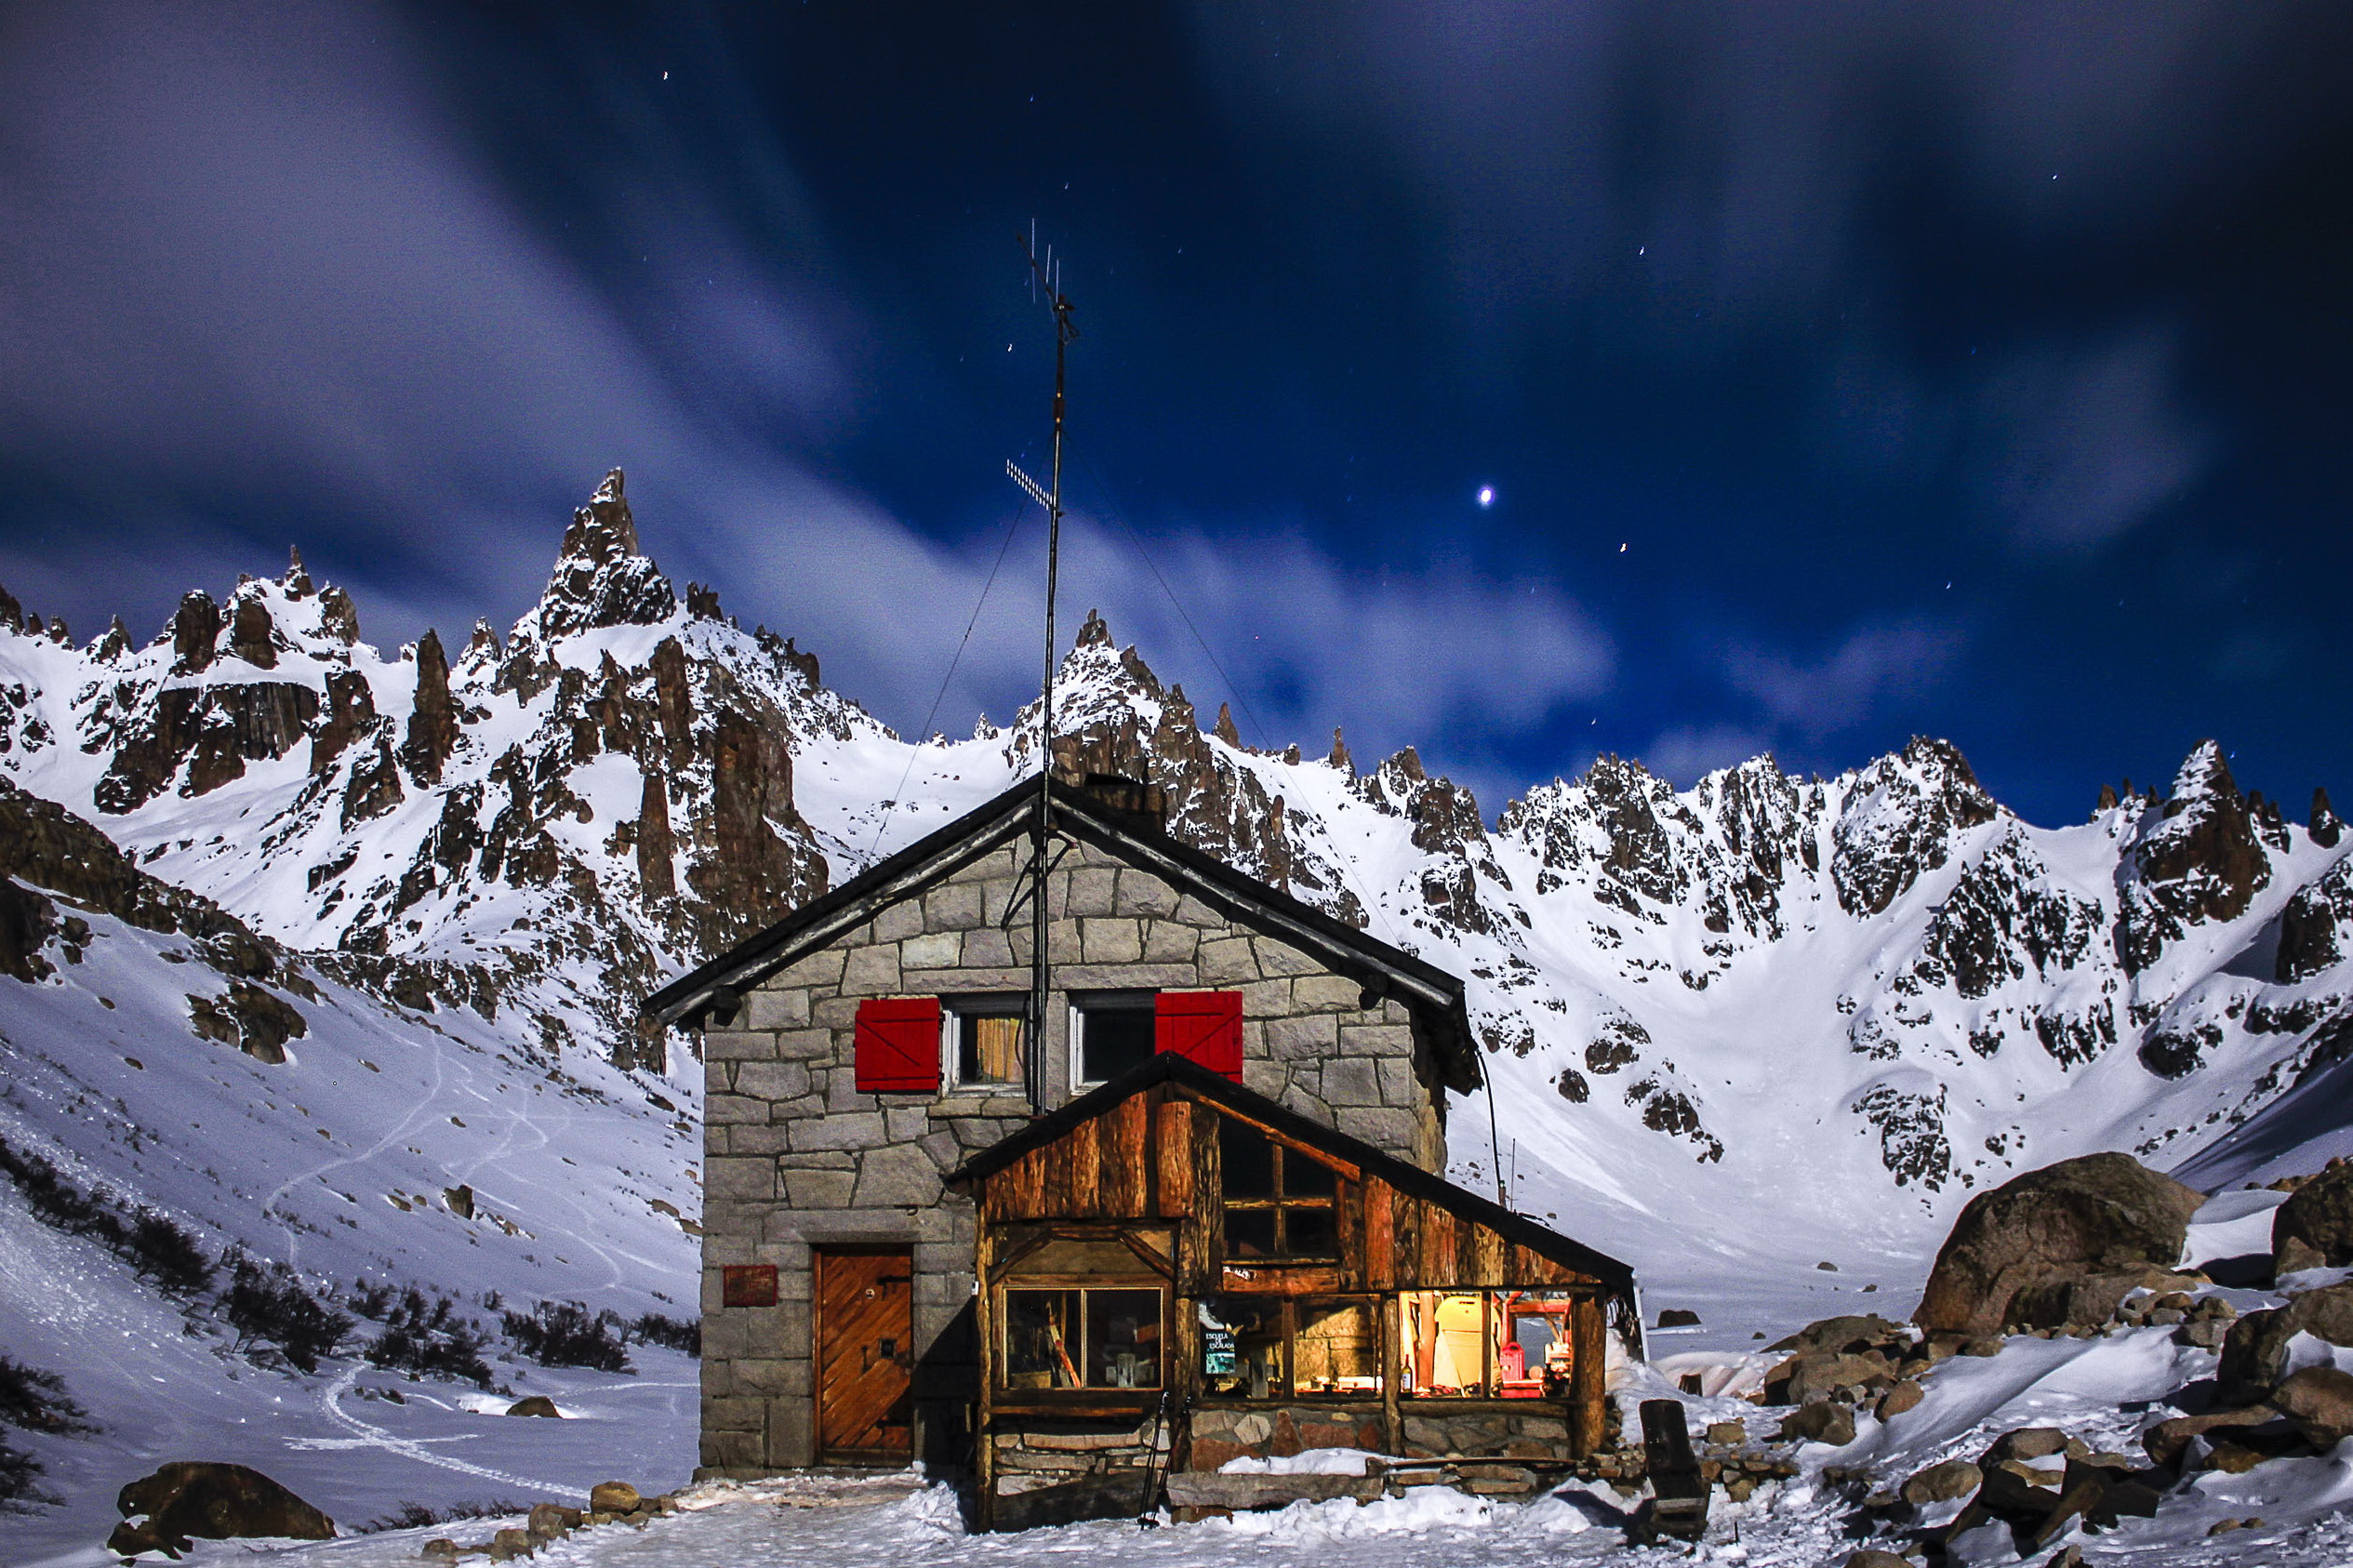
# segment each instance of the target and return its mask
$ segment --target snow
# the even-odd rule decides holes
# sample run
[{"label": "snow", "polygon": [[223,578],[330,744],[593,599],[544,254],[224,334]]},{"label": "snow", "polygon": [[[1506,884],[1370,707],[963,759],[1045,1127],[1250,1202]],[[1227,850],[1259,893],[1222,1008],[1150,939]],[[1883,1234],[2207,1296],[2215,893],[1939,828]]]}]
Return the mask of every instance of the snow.
[{"label": "snow", "polygon": [[[1398,759],[1366,773],[1201,739],[1227,799],[1281,797],[1296,892],[1464,977],[1491,1087],[1448,1106],[1453,1176],[1530,1216],[1637,1266],[1649,1306],[1697,1309],[1701,1326],[1658,1335],[1628,1386],[1673,1392],[1686,1371],[1703,1377],[1695,1415],[1750,1415],[1765,1342],[1835,1312],[1907,1316],[1952,1216],[1974,1193],[2067,1155],[2121,1148],[2217,1194],[2192,1224],[2189,1262],[2266,1253],[2276,1193],[2230,1190],[2353,1153],[2343,1110],[2353,1062],[2306,1068],[2353,987],[2353,959],[2294,985],[2273,980],[2274,928],[2288,900],[2353,856],[2290,826],[2244,915],[2192,925],[2142,973],[2123,969],[2108,933],[2139,846],[2177,837],[2220,785],[2204,752],[2184,764],[2176,818],[2129,803],[2076,826],[2039,828],[1991,806],[1944,752],[1918,747],[1831,779],[1790,779],[1764,757],[1677,790],[1627,764],[1540,786],[1453,841],[1429,835],[1444,800]],[[226,989],[179,941],[94,915],[87,954],[35,987],[0,978],[0,1134],[225,1242],[291,1262],[315,1283],[367,1279],[693,1315],[700,1072],[680,1050],[665,1073],[614,1070],[609,1057],[643,990],[699,956],[645,900],[618,830],[637,817],[645,780],[634,758],[610,750],[573,762],[562,691],[499,689],[499,658],[450,647],[463,736],[438,788],[415,784],[389,815],[344,827],[337,806],[367,740],[312,777],[307,744],[200,797],[169,788],[126,816],[99,813],[93,794],[115,745],[162,688],[364,676],[395,745],[414,706],[415,663],[342,642],[292,579],[244,583],[277,631],[273,670],[221,656],[197,675],[175,674],[169,640],[110,657],[0,630],[0,770],[101,826],[139,863],[308,954],[353,947],[499,976],[497,1013],[401,1008],[318,962],[308,1033],[273,1068],[189,1033],[187,998]],[[506,1419],[469,1389],[414,1385],[405,1406],[366,1396],[381,1375],[330,1362],[314,1379],[261,1371],[222,1350],[108,1256],[45,1231],[0,1190],[0,1349],[59,1371],[108,1429],[88,1442],[32,1439],[73,1508],[0,1528],[43,1551],[90,1539],[86,1507],[147,1462],[199,1449],[298,1468],[346,1523],[411,1496],[436,1503],[600,1478],[598,1467],[668,1486],[692,1460],[691,1366],[638,1346],[639,1377],[605,1380],[500,1366],[519,1393],[552,1393],[577,1421]],[[536,608],[510,631],[593,685],[612,660],[644,695],[654,648],[673,637],[686,652],[698,715],[727,692],[778,716],[792,757],[792,804],[839,883],[1009,787],[1033,765],[1036,711],[964,740],[909,743],[787,663],[773,644],[678,608],[658,622],[588,629],[539,644]],[[1522,1509],[1442,1500],[1317,1505],[1231,1526],[1054,1532],[1034,1551],[1227,1561],[1346,1538],[1398,1562],[1616,1550],[1593,1497]],[[2205,1353],[2127,1337],[2018,1343],[1995,1361],[1947,1368],[1921,1407],[1856,1440],[1874,1466],[1908,1465],[2019,1414],[2160,1397]],[[544,822],[563,862],[552,884],[525,886],[438,865],[431,846],[454,791],[505,798],[508,755],[566,802]],[[1976,884],[2091,940],[2033,956],[2014,938],[1985,994],[1964,995],[1935,952]],[[1100,642],[1075,648],[1058,678],[1057,723],[1151,733],[1181,711]],[[1732,1512],[1747,1561],[1821,1561],[1843,1550],[1828,1503],[1793,1501],[1795,1491]],[[950,1535],[934,1502],[842,1506],[881,1533],[850,1557],[1020,1554]],[[2134,1052],[2147,1030],[2213,1030],[2202,1067],[2167,1081]],[[588,1561],[661,1548],[683,1521],[555,1549]],[[1878,914],[1850,913],[1841,892],[1860,868],[1900,884]],[[2036,1017],[2080,1023],[2098,1045],[2072,1057],[2041,1043]],[[701,764],[670,774],[673,823],[710,783]],[[708,1510],[749,1528],[780,1505],[748,1494]],[[2301,1461],[2295,1497],[2331,1495],[2330,1460]],[[2239,1533],[2227,1560],[2266,1561],[2259,1531]],[[459,1220],[440,1194],[471,1185],[477,1218]],[[1604,1039],[1631,1042],[1628,1060],[1596,1065]],[[681,884],[706,849],[680,835]],[[800,1545],[743,1549],[786,1561]]]}]

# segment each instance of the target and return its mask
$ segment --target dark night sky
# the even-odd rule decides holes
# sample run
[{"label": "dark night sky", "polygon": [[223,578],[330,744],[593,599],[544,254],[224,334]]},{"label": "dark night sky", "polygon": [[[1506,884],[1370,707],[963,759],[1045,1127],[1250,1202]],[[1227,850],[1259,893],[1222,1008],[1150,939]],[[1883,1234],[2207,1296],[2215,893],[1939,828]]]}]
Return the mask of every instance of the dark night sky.
[{"label": "dark night sky", "polygon": [[1020,528],[936,724],[954,733],[1034,689],[1041,528],[1001,471],[1042,464],[1052,342],[1014,241],[1035,219],[1078,306],[1065,610],[1095,605],[1206,708],[1238,694],[1247,737],[1311,748],[1344,723],[1360,761],[1411,741],[1485,800],[1616,751],[1676,777],[1770,747],[1792,769],[1836,770],[1925,732],[1957,741],[1996,793],[2037,821],[2080,818],[2102,780],[2161,781],[2200,737],[2222,737],[2242,782],[2301,805],[2315,782],[2353,792],[2345,683],[2353,439],[2353,9],[2339,4],[1624,4],[646,8],[0,7],[0,583],[88,636],[113,612],[150,634],[183,589],[277,569],[287,543],[357,593],[372,641],[512,618],[536,592],[569,508],[618,463],[654,555],[824,657],[829,680],[906,730],[922,724],[1010,524]]}]

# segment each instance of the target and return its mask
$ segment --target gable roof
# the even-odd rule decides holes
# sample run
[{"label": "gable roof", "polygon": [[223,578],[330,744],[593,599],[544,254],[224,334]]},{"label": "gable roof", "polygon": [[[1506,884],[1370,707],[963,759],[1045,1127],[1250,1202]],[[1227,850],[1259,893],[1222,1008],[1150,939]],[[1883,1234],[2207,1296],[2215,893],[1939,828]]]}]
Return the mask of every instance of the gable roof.
[{"label": "gable roof", "polygon": [[[1419,1017],[1448,1086],[1466,1093],[1483,1081],[1458,977],[1160,832],[1137,826],[1134,817],[1058,779],[1050,786],[1057,831],[1153,873],[1241,924],[1308,951],[1365,989],[1405,1004]],[[693,1022],[782,968],[845,936],[883,910],[915,897],[998,847],[1034,831],[1038,785],[1034,777],[925,837],[656,991],[644,1003],[642,1011],[661,1023]]]},{"label": "gable roof", "polygon": [[1044,1147],[1138,1093],[1163,1083],[1177,1084],[1203,1099],[1278,1131],[1286,1137],[1355,1165],[1404,1192],[1435,1204],[1461,1218],[1495,1230],[1509,1242],[1605,1283],[1629,1297],[1635,1280],[1631,1267],[1352,1136],[1315,1122],[1173,1053],[1164,1053],[1030,1123],[978,1153],[944,1179],[951,1189],[987,1178],[1035,1149]]}]

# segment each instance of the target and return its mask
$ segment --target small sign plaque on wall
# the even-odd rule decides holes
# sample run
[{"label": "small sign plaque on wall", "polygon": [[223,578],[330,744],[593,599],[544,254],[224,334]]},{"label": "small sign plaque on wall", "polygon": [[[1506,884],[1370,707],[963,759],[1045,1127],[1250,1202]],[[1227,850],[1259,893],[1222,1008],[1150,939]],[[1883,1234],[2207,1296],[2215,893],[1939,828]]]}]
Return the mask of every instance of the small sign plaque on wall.
[{"label": "small sign plaque on wall", "polygon": [[729,1308],[747,1307],[774,1307],[778,1301],[778,1270],[775,1265],[732,1265],[722,1268],[723,1305]]}]

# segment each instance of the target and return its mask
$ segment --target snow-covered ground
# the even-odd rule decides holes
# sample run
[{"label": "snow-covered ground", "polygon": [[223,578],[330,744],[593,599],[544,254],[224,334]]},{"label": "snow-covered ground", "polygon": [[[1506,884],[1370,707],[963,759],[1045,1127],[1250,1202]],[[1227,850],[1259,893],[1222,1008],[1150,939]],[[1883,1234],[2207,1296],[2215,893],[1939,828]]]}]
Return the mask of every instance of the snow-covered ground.
[{"label": "snow-covered ground", "polygon": [[[595,1527],[542,1548],[534,1561],[552,1568],[675,1568],[723,1562],[738,1568],[1037,1568],[1077,1561],[1110,1568],[1216,1568],[1256,1564],[1349,1564],[1350,1568],[1457,1568],[1469,1562],[1508,1568],[1571,1562],[1617,1566],[1679,1561],[1754,1568],[1834,1568],[1859,1544],[1828,1489],[1807,1479],[1763,1490],[1743,1505],[1715,1497],[1708,1537],[1695,1549],[1627,1546],[1628,1503],[1604,1486],[1572,1487],[1525,1505],[1492,1503],[1434,1486],[1377,1502],[1298,1503],[1280,1511],[1144,1530],[1133,1521],[1102,1521],[990,1537],[966,1535],[951,1493],[936,1486],[888,1502],[864,1501],[859,1493],[900,1489],[886,1479],[850,1486],[812,1481],[698,1488],[681,1499],[685,1511],[643,1526]],[[2280,1463],[2195,1491],[2157,1521],[2129,1521],[2112,1533],[2070,1537],[2090,1562],[2129,1568],[2240,1564],[2250,1568],[2339,1568],[2353,1558],[2353,1515],[2330,1511],[2353,1499],[2353,1442],[2334,1456]],[[474,1542],[519,1518],[468,1521],[258,1552],[253,1543],[198,1543],[195,1568],[407,1568],[436,1535]],[[1961,1561],[2015,1561],[1974,1535],[1965,1538]],[[2206,1534],[2216,1521],[2255,1516],[2263,1522],[2216,1537]]]}]

